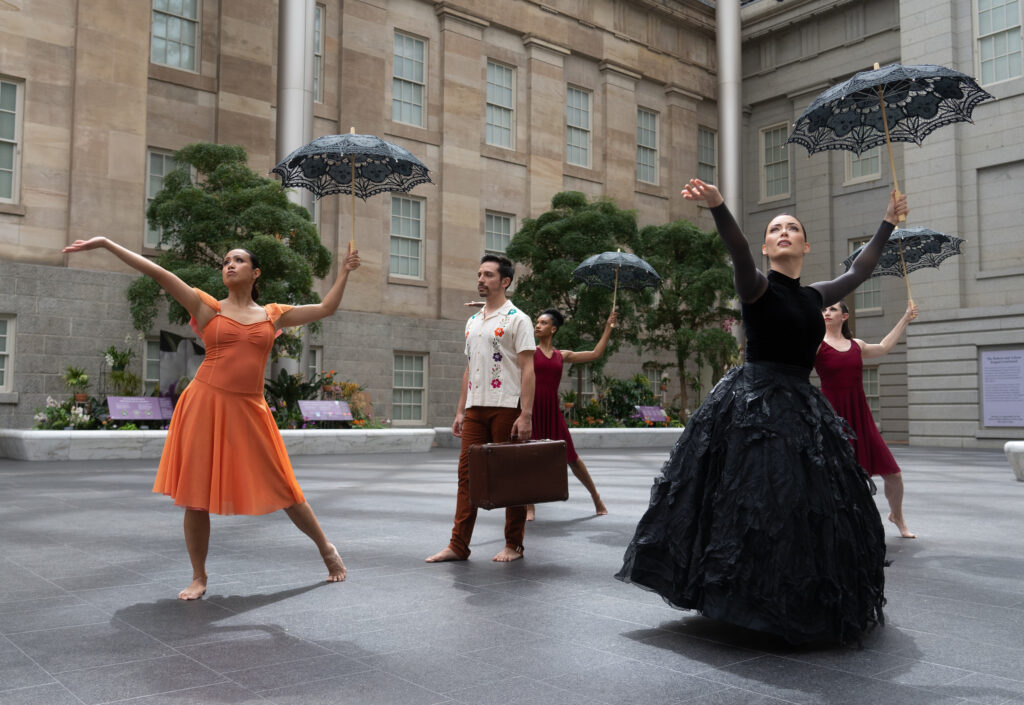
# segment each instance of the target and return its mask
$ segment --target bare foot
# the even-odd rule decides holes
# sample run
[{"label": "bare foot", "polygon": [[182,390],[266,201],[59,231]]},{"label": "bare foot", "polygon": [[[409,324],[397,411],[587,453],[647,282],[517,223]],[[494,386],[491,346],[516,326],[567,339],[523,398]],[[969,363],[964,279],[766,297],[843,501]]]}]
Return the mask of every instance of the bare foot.
[{"label": "bare foot", "polygon": [[425,562],[431,563],[453,561],[462,561],[467,559],[457,555],[454,551],[446,547],[445,549],[425,559]]},{"label": "bare foot", "polygon": [[889,521],[893,523],[899,529],[902,538],[917,538],[917,535],[911,532],[907,527],[905,523],[902,519],[898,521],[894,518],[891,512],[888,516]]},{"label": "bare foot", "polygon": [[329,548],[328,552],[322,554],[322,557],[329,571],[327,582],[340,582],[345,580],[347,575],[347,570],[336,548],[333,544],[328,544]]},{"label": "bare foot", "polygon": [[533,521],[535,518],[535,506],[532,504],[528,504],[526,512],[526,521]]},{"label": "bare foot", "polygon": [[595,511],[596,515],[601,516],[608,514],[608,509],[600,498],[599,496],[593,498],[595,506]]},{"label": "bare foot", "polygon": [[207,576],[195,577],[189,586],[178,593],[178,599],[183,600],[197,600],[205,594],[207,586]]},{"label": "bare foot", "polygon": [[498,562],[511,562],[520,559],[524,556],[521,552],[507,546],[500,552],[494,556],[493,561]]}]

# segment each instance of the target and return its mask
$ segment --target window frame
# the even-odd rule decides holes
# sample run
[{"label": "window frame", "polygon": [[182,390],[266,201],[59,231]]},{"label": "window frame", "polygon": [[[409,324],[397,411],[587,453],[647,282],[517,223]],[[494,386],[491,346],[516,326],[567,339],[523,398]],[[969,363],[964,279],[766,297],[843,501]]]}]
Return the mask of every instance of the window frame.
[{"label": "window frame", "polygon": [[[428,49],[427,39],[396,29],[393,37],[391,96],[392,105],[391,118],[393,122],[422,128],[426,127],[427,107]],[[416,57],[409,57],[398,54],[399,46],[399,38],[422,46],[421,80],[417,81],[398,75],[398,59],[405,61],[417,61]],[[396,86],[405,84],[420,87],[419,104],[396,98],[395,93]],[[401,108],[396,112],[396,105],[411,105],[419,109],[420,122],[413,122],[402,119]]]},{"label": "window frame", "polygon": [[[516,231],[515,226],[515,216],[511,214],[488,210],[485,210],[484,235],[484,251],[487,253],[504,255],[510,242]],[[508,223],[508,233],[500,232],[489,228],[490,223],[500,218]],[[489,247],[490,241],[490,237],[492,234],[503,239],[507,237],[507,241],[504,248],[500,249]]]},{"label": "window frame", "polygon": [[325,45],[325,35],[327,10],[326,5],[317,2],[314,6],[313,70],[313,99],[315,103],[324,103],[324,93],[325,63],[324,59]]},{"label": "window frame", "polygon": [[[484,138],[485,144],[503,149],[516,150],[516,123],[517,77],[516,67],[487,58],[485,72],[485,121]],[[511,94],[510,105],[503,105],[491,100],[491,66],[508,72],[510,76],[510,85],[506,87],[493,84],[504,90],[508,90]],[[495,110],[506,111],[509,117],[509,123],[508,127],[492,123],[490,119],[492,106]],[[492,124],[495,129],[508,130],[508,145],[490,139]]]},{"label": "window frame", "polygon": [[306,363],[306,374],[307,380],[314,380],[323,370],[323,359],[324,349],[323,345],[305,345],[307,356]]},{"label": "window frame", "polygon": [[[982,37],[980,0],[972,0],[972,9],[973,50],[979,86],[988,86],[1024,77],[1024,65],[1020,66],[1017,73],[1001,79],[985,80],[985,59],[983,59],[982,43],[985,39],[1013,31],[1013,26],[983,35]],[[1024,5],[1018,0],[1017,5],[1018,14],[1016,27],[1017,31],[1017,52],[1021,57],[1018,62],[1024,62]],[[1004,8],[1007,3],[1003,1],[1002,5]]]},{"label": "window frame", "polygon": [[879,365],[865,365],[862,371],[862,384],[864,392],[872,417],[877,429],[881,432],[882,420],[881,389],[879,369]]},{"label": "window frame", "polygon": [[[163,249],[161,242],[163,232],[156,230],[152,230],[146,214],[159,189],[155,193],[152,189],[153,177],[159,176],[162,190],[163,186],[163,181],[169,173],[179,166],[173,156],[175,152],[149,147],[146,153],[146,197],[143,215],[144,223],[143,244],[145,248],[156,250]],[[163,173],[158,175],[152,173],[152,158],[155,156],[161,157],[161,162],[163,166]],[[154,243],[150,235],[155,232],[158,236]],[[170,169],[166,168],[168,160],[175,165]]]},{"label": "window frame", "polygon": [[[195,18],[190,18],[183,15],[176,15],[165,9],[159,9],[155,6],[162,0],[154,0],[151,4],[150,41],[149,61],[154,64],[182,71],[198,74],[201,66],[201,58],[200,54],[202,41],[202,0],[195,0]],[[165,61],[156,61],[154,57],[154,50],[156,35],[156,17],[157,13],[170,17],[174,17],[180,21],[193,23],[194,27],[194,38],[195,44],[191,47],[193,52],[193,62],[190,68],[185,66],[172,64]],[[158,37],[164,41],[168,41],[167,37]],[[163,0],[165,5],[168,0]],[[166,49],[164,55],[166,60]]]},{"label": "window frame", "polygon": [[[427,423],[428,409],[429,377],[429,353],[395,350],[392,356],[392,383],[391,420],[393,426],[421,426]],[[399,386],[397,376],[399,372],[398,360],[400,358],[417,359],[421,361],[421,368],[419,372],[421,376],[421,386]],[[399,418],[396,412],[400,407],[417,406],[416,402],[408,403],[396,400],[396,393],[406,391],[419,392],[420,396],[418,404],[420,413],[419,418]],[[403,375],[409,373],[416,374],[417,370],[409,370],[402,368]]]},{"label": "window frame", "polygon": [[12,85],[15,91],[14,120],[14,132],[13,139],[0,138],[3,143],[12,144],[11,183],[11,197],[0,195],[0,203],[7,204],[20,204],[21,169],[24,120],[24,104],[25,80],[15,79],[6,75],[0,75],[0,84]]},{"label": "window frame", "polygon": [[[425,277],[425,234],[424,229],[426,200],[414,197],[407,194],[392,194],[391,211],[389,217],[389,257],[388,276],[398,278],[419,281],[423,281]],[[410,257],[400,253],[396,254],[392,252],[392,245],[396,239],[401,240],[414,241],[418,243],[418,251],[416,258],[418,265],[418,274],[403,274],[393,270],[391,257]],[[418,212],[418,237],[413,237],[400,233],[395,234],[395,201],[406,201],[417,204]],[[405,218],[400,213],[398,218]]]},{"label": "window frame", "polygon": [[15,360],[17,317],[15,313],[0,313],[0,320],[6,322],[5,331],[3,336],[4,346],[0,351],[0,359],[3,363],[0,367],[0,393],[9,393],[14,391]]},{"label": "window frame", "polygon": [[[656,185],[660,184],[660,164],[659,135],[659,113],[649,108],[638,106],[636,116],[637,122],[636,133],[636,180],[641,183]],[[649,129],[641,125],[641,119],[643,115],[650,116],[654,126]],[[643,144],[641,140],[642,132],[651,132],[651,145]],[[641,166],[653,172],[653,179],[642,178],[641,173]],[[642,160],[642,155],[652,155],[652,163],[649,164]]]},{"label": "window frame", "polygon": [[[760,203],[766,203],[790,198],[792,193],[792,163],[789,146],[784,140],[788,133],[788,123],[780,122],[759,129],[759,157]],[[769,195],[768,190],[767,168],[779,165],[785,163],[786,167],[786,192]],[[766,159],[766,153],[767,145],[766,138],[769,133],[780,133],[784,136],[780,147],[784,153],[786,159],[768,163]]]},{"label": "window frame", "polygon": [[[583,168],[591,168],[592,162],[593,106],[593,91],[571,84],[567,86],[566,99],[565,127],[566,131],[565,151],[565,160],[566,164]],[[586,127],[576,125],[571,122],[572,109],[586,114],[587,119]],[[570,104],[570,97],[573,93],[586,97],[586,107],[575,107]],[[571,144],[571,137],[575,132],[585,134],[585,145]],[[585,163],[576,162],[571,159],[574,150],[582,150],[586,158]]]},{"label": "window frame", "polygon": [[[882,313],[884,304],[881,277],[870,277],[857,287],[854,293],[853,310],[858,315],[865,313],[877,314]],[[869,242],[871,238],[863,236],[849,240],[848,254],[852,254],[858,247]],[[864,304],[870,294],[872,306]],[[877,295],[877,306],[873,301]]]},{"label": "window frame", "polygon": [[[143,395],[148,396],[152,395],[153,391],[159,388],[160,380],[160,363],[161,359],[160,338],[146,338],[142,362],[142,383]],[[150,357],[151,346],[155,345],[156,355],[155,359]],[[152,368],[155,363],[155,376]]]},{"label": "window frame", "polygon": [[[697,125],[697,174],[699,178],[707,183],[717,184],[718,130],[701,125]],[[701,142],[701,135],[709,135],[711,140],[712,162],[707,162],[702,160],[702,150],[704,147]],[[702,174],[702,167],[707,168],[711,170],[710,180],[706,177],[706,173]]]},{"label": "window frame", "polygon": [[[856,155],[852,152],[844,151],[844,177],[843,186],[849,186],[879,180],[881,176],[882,155],[880,145],[864,151],[860,156]],[[855,162],[863,162],[872,157],[871,152],[874,152],[873,157],[877,162],[875,172],[858,175],[854,175],[853,168]]]}]

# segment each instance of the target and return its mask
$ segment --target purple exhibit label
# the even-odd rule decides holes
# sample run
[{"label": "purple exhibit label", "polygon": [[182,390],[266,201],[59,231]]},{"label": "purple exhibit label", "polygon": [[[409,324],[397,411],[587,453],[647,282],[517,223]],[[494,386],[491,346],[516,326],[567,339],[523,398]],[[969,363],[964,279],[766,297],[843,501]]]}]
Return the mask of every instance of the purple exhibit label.
[{"label": "purple exhibit label", "polygon": [[637,406],[636,408],[640,416],[644,421],[659,422],[665,422],[669,420],[664,410],[659,406]]},{"label": "purple exhibit label", "polygon": [[307,421],[351,421],[353,418],[348,402],[333,400],[301,400],[297,402],[303,419]]},{"label": "purple exhibit label", "polygon": [[170,419],[173,411],[173,405],[171,399],[167,397],[141,397],[107,396],[110,419],[141,420],[165,420]]}]

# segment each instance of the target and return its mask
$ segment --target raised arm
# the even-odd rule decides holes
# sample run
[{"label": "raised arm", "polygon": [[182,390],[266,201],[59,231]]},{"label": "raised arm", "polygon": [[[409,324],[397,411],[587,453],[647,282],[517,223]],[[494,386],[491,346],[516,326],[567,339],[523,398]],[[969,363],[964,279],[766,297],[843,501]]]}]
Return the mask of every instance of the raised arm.
[{"label": "raised arm", "polygon": [[908,302],[907,310],[891,331],[877,344],[870,344],[860,340],[856,341],[861,346],[862,357],[867,358],[871,358],[880,357],[890,352],[906,329],[909,323],[917,317],[918,313],[918,306],[912,302]]},{"label": "raised arm", "polygon": [[617,314],[613,311],[608,318],[601,337],[593,350],[576,352],[567,350],[560,351],[564,361],[570,363],[581,364],[593,361],[601,358],[604,354],[610,339],[612,329],[617,320]]},{"label": "raised arm", "polygon": [[852,292],[872,274],[879,260],[882,250],[898,221],[898,217],[908,212],[906,196],[901,194],[897,199],[895,188],[891,193],[885,216],[874,236],[857,257],[848,271],[833,280],[818,282],[811,285],[822,295],[822,305],[827,306],[837,302]]},{"label": "raised arm", "polygon": [[296,306],[282,314],[278,320],[277,327],[282,328],[307,324],[324,318],[333,315],[338,308],[342,299],[349,273],[361,265],[357,249],[353,251],[351,242],[346,256],[340,263],[338,276],[334,284],[320,303]]},{"label": "raised arm", "polygon": [[711,210],[719,235],[729,251],[733,263],[735,288],[740,299],[747,304],[757,300],[767,288],[767,278],[757,269],[748,244],[740,228],[724,203],[724,200],[717,188],[698,179],[691,179],[682,190],[682,195],[686,200],[705,201]]},{"label": "raised arm", "polygon": [[96,237],[89,240],[78,240],[63,249],[64,254],[97,249],[105,249],[142,274],[150,277],[165,291],[188,311],[190,315],[200,320],[202,304],[197,293],[175,274],[158,265],[154,262],[120,245],[105,237]]}]

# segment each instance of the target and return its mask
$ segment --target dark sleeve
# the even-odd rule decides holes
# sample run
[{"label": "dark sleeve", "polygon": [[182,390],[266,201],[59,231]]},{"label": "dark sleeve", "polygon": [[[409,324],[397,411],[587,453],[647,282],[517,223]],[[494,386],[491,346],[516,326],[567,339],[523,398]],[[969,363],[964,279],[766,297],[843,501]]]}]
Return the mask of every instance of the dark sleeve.
[{"label": "dark sleeve", "polygon": [[857,257],[848,271],[836,278],[830,281],[817,282],[811,285],[821,294],[823,300],[822,305],[827,306],[837,302],[852,292],[871,275],[878,263],[883,247],[896,226],[883,220],[876,233]]},{"label": "dark sleeve", "polygon": [[724,203],[711,209],[719,235],[729,251],[733,263],[735,288],[741,301],[751,303],[759,298],[767,288],[767,278],[756,267],[750,251],[750,247],[738,225]]}]

